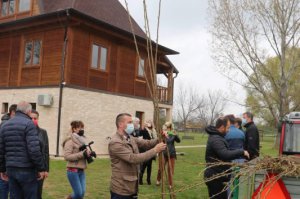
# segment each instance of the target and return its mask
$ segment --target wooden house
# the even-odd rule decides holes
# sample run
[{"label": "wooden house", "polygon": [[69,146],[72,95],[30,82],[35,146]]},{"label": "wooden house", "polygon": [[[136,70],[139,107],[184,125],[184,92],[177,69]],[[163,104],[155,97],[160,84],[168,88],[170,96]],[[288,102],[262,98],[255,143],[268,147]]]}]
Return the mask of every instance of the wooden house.
[{"label": "wooden house", "polygon": [[[144,70],[149,70],[146,48],[146,35],[133,19],[133,26],[141,53],[141,59],[137,56],[127,12],[118,0],[0,0],[0,102],[2,106],[2,114],[6,112],[9,106],[22,100],[29,101],[40,113],[40,126],[48,131],[50,143],[50,154],[61,155],[60,146],[64,137],[69,133],[69,125],[72,120],[82,120],[85,124],[85,129],[89,138],[95,142],[95,149],[98,154],[107,154],[107,137],[111,136],[116,130],[115,124],[115,118],[118,113],[126,112],[138,117],[143,121],[153,118],[153,105],[148,91]],[[159,93],[160,107],[167,110],[167,117],[171,120],[174,78],[179,72],[165,55],[173,55],[178,53],[159,44],[158,53],[157,74],[163,74],[167,77],[168,87],[157,87]]]}]

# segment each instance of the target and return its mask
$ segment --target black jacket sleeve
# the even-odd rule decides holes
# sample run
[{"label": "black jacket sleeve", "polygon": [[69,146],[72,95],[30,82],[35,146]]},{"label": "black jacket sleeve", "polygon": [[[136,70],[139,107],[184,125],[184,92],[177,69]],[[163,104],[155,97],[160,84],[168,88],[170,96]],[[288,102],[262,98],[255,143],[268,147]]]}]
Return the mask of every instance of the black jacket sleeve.
[{"label": "black jacket sleeve", "polygon": [[49,172],[49,142],[48,138],[47,131],[43,129],[41,129],[41,131],[43,139],[43,147],[44,149],[43,153],[45,161],[45,163],[46,171]]},{"label": "black jacket sleeve", "polygon": [[37,170],[37,171],[42,172],[40,171],[45,171],[45,161],[42,155],[40,144],[40,141],[38,137],[38,134],[36,126],[34,125],[32,121],[31,121],[29,122],[28,122],[26,130],[26,142],[29,156],[32,162],[35,166]]},{"label": "black jacket sleeve", "polygon": [[233,150],[229,150],[226,146],[225,142],[219,139],[214,139],[211,144],[212,148],[216,153],[218,155],[219,159],[225,161],[229,161],[234,159],[239,158],[239,157],[244,155],[244,150],[242,149]]},{"label": "black jacket sleeve", "polygon": [[259,156],[259,134],[258,130],[256,126],[251,126],[246,132],[246,140],[245,149],[248,151],[250,155],[250,159],[252,159]]}]

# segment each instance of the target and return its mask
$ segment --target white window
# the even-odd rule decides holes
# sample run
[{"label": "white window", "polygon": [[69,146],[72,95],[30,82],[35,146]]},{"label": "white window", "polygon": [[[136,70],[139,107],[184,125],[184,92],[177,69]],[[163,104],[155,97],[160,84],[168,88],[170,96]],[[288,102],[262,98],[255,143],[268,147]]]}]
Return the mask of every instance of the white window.
[{"label": "white window", "polygon": [[30,10],[30,0],[19,0],[19,9],[18,10],[19,12],[28,11]]},{"label": "white window", "polygon": [[92,55],[91,68],[98,69],[105,71],[107,70],[107,48],[104,47],[96,44],[93,44],[92,47]]},{"label": "white window", "polygon": [[141,58],[139,60],[138,72],[138,76],[140,77],[144,77],[145,75],[144,70],[145,60]]}]

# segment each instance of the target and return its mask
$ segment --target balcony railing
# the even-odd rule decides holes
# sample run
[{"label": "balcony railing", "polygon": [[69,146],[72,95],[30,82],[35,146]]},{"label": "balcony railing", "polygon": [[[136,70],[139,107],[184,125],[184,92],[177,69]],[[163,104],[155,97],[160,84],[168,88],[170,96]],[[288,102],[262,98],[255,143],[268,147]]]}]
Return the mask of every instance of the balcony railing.
[{"label": "balcony railing", "polygon": [[170,91],[169,93],[169,89],[165,87],[161,86],[157,86],[157,89],[158,99],[160,103],[168,104],[172,104],[173,103],[172,94]]}]

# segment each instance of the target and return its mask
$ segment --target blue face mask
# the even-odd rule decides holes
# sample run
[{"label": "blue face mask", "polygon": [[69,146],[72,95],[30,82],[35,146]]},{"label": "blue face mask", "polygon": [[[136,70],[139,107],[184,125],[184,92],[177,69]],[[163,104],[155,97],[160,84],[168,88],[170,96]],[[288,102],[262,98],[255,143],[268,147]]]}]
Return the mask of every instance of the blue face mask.
[{"label": "blue face mask", "polygon": [[131,135],[134,131],[134,125],[132,123],[128,123],[130,124],[127,124],[127,126],[125,130],[125,132],[129,135]]},{"label": "blue face mask", "polygon": [[242,118],[242,126],[245,126],[247,124],[247,120],[244,118]]}]

